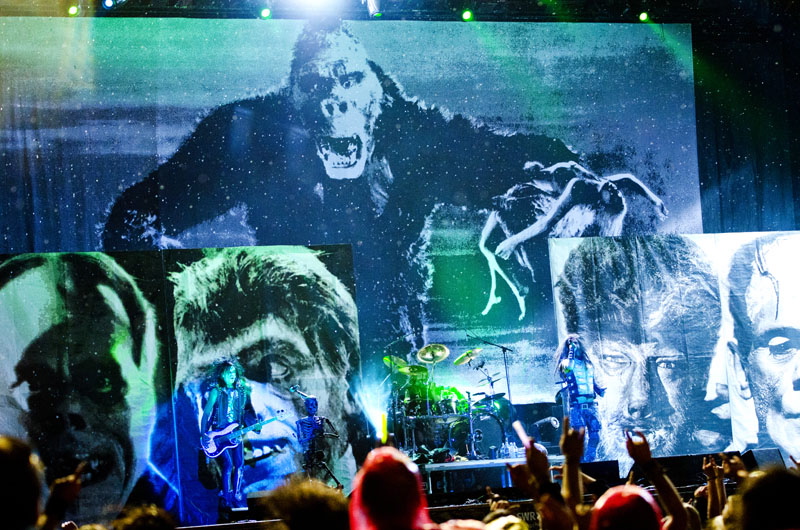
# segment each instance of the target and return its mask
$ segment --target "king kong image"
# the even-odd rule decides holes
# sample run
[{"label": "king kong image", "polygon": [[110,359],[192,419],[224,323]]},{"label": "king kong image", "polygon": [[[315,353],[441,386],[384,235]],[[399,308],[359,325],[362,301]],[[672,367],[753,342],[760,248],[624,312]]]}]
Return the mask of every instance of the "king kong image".
[{"label": "king kong image", "polygon": [[[115,202],[105,225],[102,246],[107,250],[212,246],[224,241],[236,244],[353,244],[360,301],[375,307],[369,322],[361,322],[362,336],[392,336],[421,335],[426,323],[425,295],[431,272],[426,253],[430,243],[430,213],[443,204],[472,210],[491,209],[494,200],[522,182],[547,182],[545,187],[532,187],[538,205],[521,228],[550,213],[535,235],[546,234],[555,224],[552,211],[580,210],[581,223],[569,235],[604,232],[595,226],[592,208],[603,208],[569,196],[577,182],[603,183],[581,165],[580,157],[558,139],[540,135],[501,132],[460,115],[451,115],[406,96],[396,82],[368,57],[365,50],[340,21],[309,22],[295,44],[288,85],[276,91],[218,107],[205,117],[172,156],[143,180],[127,189]],[[666,212],[660,200],[633,177],[636,191],[654,202],[653,212]],[[533,270],[521,246],[515,256],[523,267]],[[614,215],[624,214],[619,190]],[[500,270],[490,252],[484,252],[493,270]],[[514,249],[507,246],[501,256],[508,259]]]}]

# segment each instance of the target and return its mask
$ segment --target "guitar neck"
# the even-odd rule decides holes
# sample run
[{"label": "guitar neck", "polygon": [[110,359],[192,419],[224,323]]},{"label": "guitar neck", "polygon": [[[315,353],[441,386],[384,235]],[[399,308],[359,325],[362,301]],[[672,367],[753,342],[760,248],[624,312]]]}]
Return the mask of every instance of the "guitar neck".
[{"label": "guitar neck", "polygon": [[261,421],[250,426],[239,429],[227,436],[230,439],[241,437],[252,431],[260,428],[267,424],[277,420],[279,417],[273,417],[266,420]]}]

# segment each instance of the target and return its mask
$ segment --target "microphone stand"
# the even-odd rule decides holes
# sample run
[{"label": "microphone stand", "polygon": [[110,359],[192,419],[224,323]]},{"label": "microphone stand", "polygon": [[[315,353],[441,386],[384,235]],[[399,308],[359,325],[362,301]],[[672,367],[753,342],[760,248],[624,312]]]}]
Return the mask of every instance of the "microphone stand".
[{"label": "microphone stand", "polygon": [[509,347],[494,343],[486,340],[480,337],[475,335],[471,335],[467,331],[467,337],[472,339],[476,339],[480,341],[484,344],[496,347],[502,350],[503,357],[503,361],[507,386],[507,392],[509,404],[513,406],[513,402],[512,397],[510,386],[510,380],[508,368],[507,353],[513,350]]}]

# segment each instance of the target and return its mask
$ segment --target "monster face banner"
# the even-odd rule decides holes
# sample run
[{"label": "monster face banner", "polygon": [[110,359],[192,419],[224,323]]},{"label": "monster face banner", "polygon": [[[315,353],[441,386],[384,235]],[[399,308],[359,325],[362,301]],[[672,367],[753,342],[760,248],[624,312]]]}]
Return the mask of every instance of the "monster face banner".
[{"label": "monster face banner", "polygon": [[[217,522],[226,452],[241,450],[240,495],[271,490],[302,468],[310,446],[299,435],[299,421],[308,416],[325,417],[332,436],[314,445],[333,475],[322,466],[311,466],[306,473],[321,480],[348,485],[354,474],[357,457],[363,457],[366,424],[355,403],[351,383],[358,379],[360,363],[355,305],[352,296],[352,258],[347,247],[328,247],[317,252],[304,247],[242,247],[238,248],[164,252],[24,254],[0,261],[0,323],[5,334],[0,344],[4,368],[0,377],[0,424],[4,433],[31,440],[47,464],[48,480],[69,474],[83,461],[86,467],[80,501],[67,516],[81,522],[108,521],[127,503],[156,502],[171,509],[184,522]],[[239,427],[261,424],[214,452],[201,442],[203,412],[214,389],[218,387],[220,366],[235,365],[239,375],[236,385],[246,412]],[[307,403],[312,397],[317,407],[311,414]]]},{"label": "monster face banner", "polygon": [[791,268],[798,255],[798,233],[778,233],[618,238],[563,239],[550,241],[559,335],[579,334],[596,371],[599,384],[606,392],[597,399],[600,427],[599,459],[627,459],[624,431],[643,431],[656,455],[695,454],[760,447],[779,447],[788,461],[788,456],[800,453],[798,415],[800,399],[800,359],[796,342],[800,313],[790,305],[796,283]]}]

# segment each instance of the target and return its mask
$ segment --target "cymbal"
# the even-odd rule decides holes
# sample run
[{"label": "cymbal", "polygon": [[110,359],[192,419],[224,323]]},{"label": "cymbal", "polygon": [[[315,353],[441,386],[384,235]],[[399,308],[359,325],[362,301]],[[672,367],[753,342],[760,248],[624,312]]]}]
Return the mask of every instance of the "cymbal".
[{"label": "cymbal", "polygon": [[482,348],[476,348],[474,349],[468,350],[455,359],[454,365],[462,365],[467,363],[475,359],[478,355]]},{"label": "cymbal", "polygon": [[450,352],[446,346],[441,344],[430,344],[425,346],[417,352],[417,358],[420,362],[428,364],[434,364],[443,360],[449,356]]},{"label": "cymbal", "polygon": [[427,375],[428,371],[426,367],[417,365],[408,365],[403,367],[402,367],[397,370],[401,373],[407,374],[415,377],[418,376]]},{"label": "cymbal", "polygon": [[392,355],[387,356],[383,357],[383,363],[389,368],[402,368],[408,366],[408,363],[403,359],[399,357]]},{"label": "cymbal", "polygon": [[479,400],[478,400],[477,404],[486,403],[502,398],[505,394],[506,393],[498,393],[491,395],[487,395],[483,398]]}]

